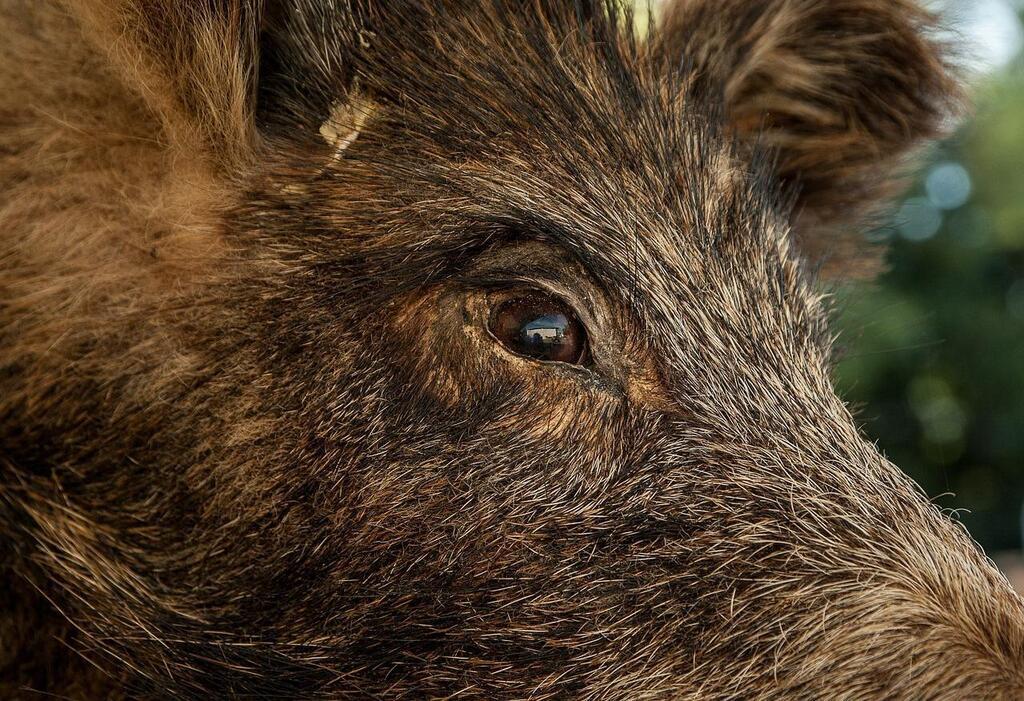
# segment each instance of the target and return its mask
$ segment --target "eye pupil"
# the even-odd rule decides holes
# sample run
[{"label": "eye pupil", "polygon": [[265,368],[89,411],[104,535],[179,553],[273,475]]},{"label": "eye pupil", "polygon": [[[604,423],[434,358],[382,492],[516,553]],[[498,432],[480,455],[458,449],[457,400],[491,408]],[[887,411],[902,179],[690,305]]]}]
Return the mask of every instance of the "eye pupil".
[{"label": "eye pupil", "polygon": [[495,307],[490,320],[490,330],[497,340],[514,353],[541,361],[578,364],[582,362],[586,347],[586,336],[582,325],[566,304],[552,297],[539,294],[532,294],[506,300]]}]

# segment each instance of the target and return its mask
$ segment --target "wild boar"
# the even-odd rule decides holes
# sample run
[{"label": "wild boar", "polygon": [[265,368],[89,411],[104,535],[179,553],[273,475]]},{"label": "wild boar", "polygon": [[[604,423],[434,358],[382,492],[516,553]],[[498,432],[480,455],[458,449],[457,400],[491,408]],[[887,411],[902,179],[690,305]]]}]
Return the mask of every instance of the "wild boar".
[{"label": "wild boar", "polygon": [[874,270],[879,251],[857,245],[921,144],[939,135],[961,105],[961,89],[933,16],[907,0],[674,0],[651,32],[641,33],[624,7],[600,0],[1,0],[0,74],[0,668],[6,697],[133,698],[455,698],[514,699],[1024,698],[1024,604],[966,534],[867,441],[830,382],[829,284]]}]

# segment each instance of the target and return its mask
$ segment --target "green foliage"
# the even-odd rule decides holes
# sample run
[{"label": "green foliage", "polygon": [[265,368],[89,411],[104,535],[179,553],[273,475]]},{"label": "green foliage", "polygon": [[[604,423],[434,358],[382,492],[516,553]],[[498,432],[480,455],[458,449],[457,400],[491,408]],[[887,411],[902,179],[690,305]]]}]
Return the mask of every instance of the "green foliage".
[{"label": "green foliage", "polygon": [[846,350],[837,370],[838,390],[857,407],[866,431],[892,460],[907,470],[943,508],[968,510],[958,515],[987,551],[1021,547],[1021,508],[1024,497],[1024,67],[1019,62],[996,76],[979,92],[976,117],[952,139],[935,149],[891,228],[881,232],[891,238],[890,271],[874,284],[843,291],[839,298],[841,341]]}]

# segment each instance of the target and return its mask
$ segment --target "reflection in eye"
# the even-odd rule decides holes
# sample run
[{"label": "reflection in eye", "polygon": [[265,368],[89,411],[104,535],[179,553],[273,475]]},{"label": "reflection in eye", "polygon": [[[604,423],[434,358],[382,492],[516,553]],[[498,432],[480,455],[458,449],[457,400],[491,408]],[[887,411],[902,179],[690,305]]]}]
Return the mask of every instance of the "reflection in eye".
[{"label": "reflection in eye", "polygon": [[586,335],[583,326],[566,304],[552,297],[538,293],[534,293],[504,301],[493,310],[489,322],[489,329],[496,339],[512,352],[541,361],[562,362],[576,364],[582,363],[586,348]]}]

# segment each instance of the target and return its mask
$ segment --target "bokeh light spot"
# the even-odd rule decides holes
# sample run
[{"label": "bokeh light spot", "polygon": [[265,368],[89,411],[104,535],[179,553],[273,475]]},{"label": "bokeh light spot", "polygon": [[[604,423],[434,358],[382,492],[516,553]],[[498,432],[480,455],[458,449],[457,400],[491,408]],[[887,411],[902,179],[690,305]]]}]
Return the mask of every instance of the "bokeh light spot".
[{"label": "bokeh light spot", "polygon": [[896,222],[901,236],[908,241],[918,242],[930,239],[939,231],[943,221],[943,217],[941,211],[933,205],[929,199],[921,197],[916,197],[907,200],[901,207],[896,216]]},{"label": "bokeh light spot", "polygon": [[946,162],[937,165],[929,172],[925,181],[925,188],[929,201],[937,208],[943,210],[953,210],[962,206],[969,200],[972,190],[972,181],[968,172],[960,163]]},{"label": "bokeh light spot", "polygon": [[1013,6],[1005,0],[971,0],[967,2],[946,2],[930,3],[944,7],[947,19],[956,33],[956,38],[962,38],[967,45],[964,51],[968,70],[975,73],[990,73],[1006,66],[1020,51],[1024,43],[1024,30]]}]

